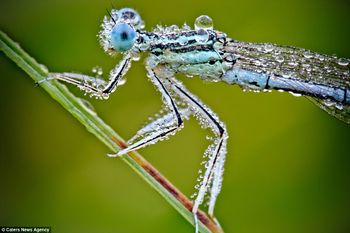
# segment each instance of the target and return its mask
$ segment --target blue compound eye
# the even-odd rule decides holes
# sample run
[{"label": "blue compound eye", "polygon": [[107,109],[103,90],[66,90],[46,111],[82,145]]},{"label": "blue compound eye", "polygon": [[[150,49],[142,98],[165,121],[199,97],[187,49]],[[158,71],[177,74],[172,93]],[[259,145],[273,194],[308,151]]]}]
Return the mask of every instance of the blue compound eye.
[{"label": "blue compound eye", "polygon": [[111,41],[113,46],[115,50],[119,52],[123,52],[127,51],[132,48],[133,45],[136,39],[136,32],[132,27],[125,23],[117,23],[113,28],[111,32]]}]

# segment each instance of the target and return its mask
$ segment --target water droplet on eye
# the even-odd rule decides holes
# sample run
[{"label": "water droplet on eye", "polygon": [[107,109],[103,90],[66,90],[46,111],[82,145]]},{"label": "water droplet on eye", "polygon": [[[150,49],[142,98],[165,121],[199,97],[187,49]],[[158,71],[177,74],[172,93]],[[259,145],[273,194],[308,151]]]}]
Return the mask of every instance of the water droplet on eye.
[{"label": "water droplet on eye", "polygon": [[274,48],[272,44],[265,44],[264,48],[265,50],[265,52],[269,52],[273,51]]},{"label": "water droplet on eye", "polygon": [[277,62],[281,63],[284,62],[284,57],[280,55],[276,57]]},{"label": "water droplet on eye", "polygon": [[345,58],[339,58],[337,62],[339,65],[343,66],[347,66],[349,64],[349,60]]},{"label": "water droplet on eye", "polygon": [[209,34],[206,30],[202,29],[198,29],[197,31],[197,35],[195,35],[195,38],[197,42],[199,42],[203,43],[207,42],[209,38]]},{"label": "water droplet on eye", "polygon": [[313,54],[309,51],[305,51],[303,54],[304,57],[309,59],[310,58],[314,57],[313,56]]},{"label": "water droplet on eye", "polygon": [[197,17],[195,21],[195,24],[194,25],[196,30],[199,29],[213,29],[213,21],[209,16],[205,15],[200,15],[202,16]]}]

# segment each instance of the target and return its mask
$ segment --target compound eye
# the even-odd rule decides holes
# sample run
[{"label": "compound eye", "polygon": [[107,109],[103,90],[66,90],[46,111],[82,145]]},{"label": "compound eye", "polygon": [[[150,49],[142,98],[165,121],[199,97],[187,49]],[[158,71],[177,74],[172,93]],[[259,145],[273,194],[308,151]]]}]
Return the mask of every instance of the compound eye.
[{"label": "compound eye", "polygon": [[111,35],[111,41],[113,46],[116,51],[120,52],[124,52],[130,50],[134,44],[136,39],[136,32],[129,24],[119,22],[112,28]]},{"label": "compound eye", "polygon": [[134,10],[130,8],[122,8],[124,9],[120,9],[118,13],[121,19],[125,22],[131,24],[136,28],[139,29],[143,27],[143,23],[139,14]]}]

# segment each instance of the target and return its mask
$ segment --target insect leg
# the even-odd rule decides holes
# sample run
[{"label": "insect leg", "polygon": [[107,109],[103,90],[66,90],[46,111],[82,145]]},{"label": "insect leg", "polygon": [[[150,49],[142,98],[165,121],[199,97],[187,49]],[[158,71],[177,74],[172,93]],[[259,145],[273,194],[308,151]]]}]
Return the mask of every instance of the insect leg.
[{"label": "insect leg", "polygon": [[[174,124],[174,116],[173,112],[169,112],[157,118],[153,121],[142,128],[130,139],[128,140],[128,144],[132,144],[137,139],[146,137],[151,135],[154,134],[160,130],[162,130],[162,128],[169,127],[173,124]],[[188,108],[179,108],[178,110],[180,114],[184,120],[188,120],[190,116],[192,113],[190,109]]]},{"label": "insect leg", "polygon": [[130,67],[131,65],[131,59],[129,55],[128,54],[115,68],[110,71],[110,77],[108,83],[104,80],[89,76],[81,74],[75,73],[50,73],[48,77],[36,83],[39,84],[46,81],[54,80],[58,80],[66,82],[74,85],[78,87],[88,93],[93,97],[94,96],[98,98],[108,98],[109,94],[113,92],[116,88],[121,77],[123,77]]},{"label": "insect leg", "polygon": [[208,156],[208,160],[205,166],[205,172],[200,184],[197,196],[194,202],[194,205],[192,210],[196,219],[196,214],[200,204],[203,202],[204,197],[207,193],[210,187],[210,198],[208,211],[209,215],[213,216],[214,208],[216,200],[221,188],[223,172],[223,166],[225,161],[226,151],[226,144],[228,136],[226,128],[223,122],[220,121],[214,112],[205,105],[195,96],[190,93],[181,83],[174,79],[171,79],[172,89],[183,101],[185,101],[195,114],[203,126],[208,127],[211,129],[216,137],[213,144],[209,146],[205,153],[206,156]]},{"label": "insect leg", "polygon": [[[177,106],[166,85],[163,75],[163,70],[159,67],[153,68],[155,69],[148,68],[148,75],[153,83],[162,94],[162,99],[166,106],[172,111],[172,115],[171,122],[167,124],[160,119],[160,126],[157,130],[138,141],[130,145],[126,148],[121,150],[116,154],[108,156],[119,156],[126,153],[146,146],[154,143],[160,140],[167,138],[167,136],[175,134],[178,130],[182,128],[183,124],[183,116],[181,116],[180,112]],[[164,121],[166,118],[163,118]]]}]

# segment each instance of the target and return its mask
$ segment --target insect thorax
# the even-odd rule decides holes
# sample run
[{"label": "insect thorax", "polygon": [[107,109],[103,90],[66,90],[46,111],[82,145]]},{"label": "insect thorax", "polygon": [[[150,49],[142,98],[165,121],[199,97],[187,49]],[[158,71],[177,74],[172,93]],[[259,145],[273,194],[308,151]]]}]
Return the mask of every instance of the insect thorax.
[{"label": "insect thorax", "polygon": [[222,59],[222,47],[225,40],[225,34],[211,30],[192,30],[190,31],[175,33],[152,33],[147,35],[149,43],[148,48],[151,54],[151,59],[154,60],[154,64],[162,64],[166,65],[175,73],[182,73],[188,76],[199,76],[204,79],[211,81],[219,81],[223,74],[231,66]]}]

